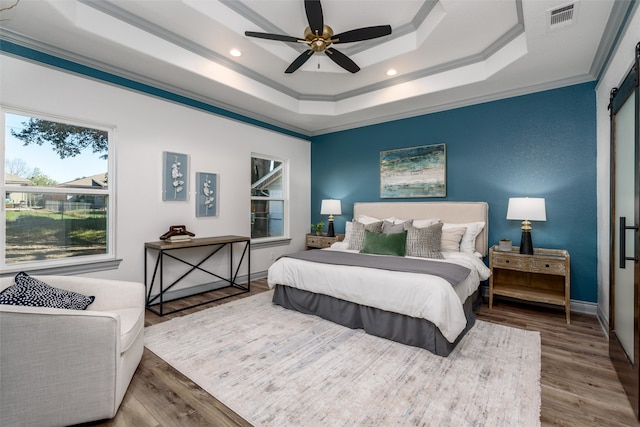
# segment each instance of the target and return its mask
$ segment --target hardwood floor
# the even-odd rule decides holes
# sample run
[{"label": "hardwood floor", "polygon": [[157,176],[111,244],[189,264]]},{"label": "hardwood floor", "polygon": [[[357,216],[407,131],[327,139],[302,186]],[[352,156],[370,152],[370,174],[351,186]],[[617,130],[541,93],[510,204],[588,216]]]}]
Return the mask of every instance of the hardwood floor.
[{"label": "hardwood floor", "polygon": [[560,309],[539,307],[498,299],[491,311],[485,303],[478,311],[478,318],[483,320],[528,330],[541,331],[541,424],[549,426],[640,426],[635,417],[608,355],[608,340],[603,333],[601,325],[595,317],[576,313],[571,313],[571,325],[566,324],[564,311]]},{"label": "hardwood floor", "polygon": [[[640,426],[636,420],[608,356],[608,343],[596,318],[572,312],[571,326],[566,324],[563,311],[519,304],[515,302],[497,299],[492,310],[485,304],[478,309],[478,319],[524,329],[540,331],[542,347],[541,392],[542,399],[541,422],[543,426]],[[249,426],[247,422],[192,382],[145,348],[142,361],[130,385],[117,415],[111,420],[87,425],[140,427],[149,426]],[[146,322],[148,326],[267,290],[266,279],[252,281],[250,293],[160,317],[147,311]],[[193,304],[208,298],[207,293],[175,302],[176,306]]]}]

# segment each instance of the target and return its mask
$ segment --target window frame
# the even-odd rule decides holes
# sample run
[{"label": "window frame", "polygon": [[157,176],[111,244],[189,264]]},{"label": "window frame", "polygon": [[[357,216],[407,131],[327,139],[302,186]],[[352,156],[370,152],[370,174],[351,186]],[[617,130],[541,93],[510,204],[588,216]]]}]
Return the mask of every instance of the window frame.
[{"label": "window frame", "polygon": [[[0,243],[0,277],[21,271],[37,272],[41,274],[75,274],[117,268],[121,260],[117,258],[116,231],[116,191],[117,185],[116,162],[116,127],[30,110],[0,105],[0,124],[3,130],[0,139],[0,154],[2,161],[0,165],[0,186],[3,196],[8,192],[15,192],[45,194],[76,194],[99,195],[107,197],[106,246],[106,253],[93,255],[85,255],[49,260],[28,261],[13,263],[6,263],[6,227],[7,215],[6,204],[2,203],[0,211]],[[82,127],[96,129],[107,132],[108,142],[107,174],[109,181],[106,189],[91,189],[9,185],[5,182],[6,158],[6,114],[13,114]]]},{"label": "window frame", "polygon": [[[261,201],[279,201],[283,202],[283,234],[280,236],[256,237],[251,237],[251,243],[258,245],[254,247],[267,246],[271,244],[277,244],[281,242],[287,243],[291,240],[290,235],[290,219],[289,170],[289,160],[275,156],[252,152],[251,159],[256,158],[262,160],[281,162],[282,166],[282,197],[277,197],[253,196],[250,192],[250,209],[254,200]],[[252,184],[252,179],[250,179],[250,187]],[[250,217],[254,213],[250,211]],[[251,229],[249,235],[252,235]]]}]

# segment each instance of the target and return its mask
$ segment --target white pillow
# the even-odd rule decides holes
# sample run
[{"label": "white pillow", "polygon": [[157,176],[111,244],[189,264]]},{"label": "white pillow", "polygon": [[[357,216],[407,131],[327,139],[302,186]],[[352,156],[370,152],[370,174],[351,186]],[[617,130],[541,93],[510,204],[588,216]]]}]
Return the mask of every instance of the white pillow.
[{"label": "white pillow", "polygon": [[380,219],[361,214],[358,217],[356,220],[361,223],[366,225],[377,222],[383,221],[384,220]]},{"label": "white pillow", "polygon": [[414,220],[412,224],[414,227],[418,228],[422,228],[427,227],[441,221],[437,218],[429,218],[431,219],[426,219]]},{"label": "white pillow", "polygon": [[334,242],[330,247],[331,249],[338,250],[344,250],[348,249],[348,242],[342,241],[338,241],[340,242]]},{"label": "white pillow", "polygon": [[485,222],[471,222],[473,223],[459,224],[453,224],[445,223],[443,226],[443,230],[454,228],[466,227],[467,230],[465,232],[460,243],[460,252],[473,254],[475,251],[475,242],[476,238],[480,233],[485,226]]},{"label": "white pillow", "polygon": [[441,244],[440,252],[460,252],[460,243],[463,236],[466,231],[466,227],[457,227],[453,228],[442,229]]}]

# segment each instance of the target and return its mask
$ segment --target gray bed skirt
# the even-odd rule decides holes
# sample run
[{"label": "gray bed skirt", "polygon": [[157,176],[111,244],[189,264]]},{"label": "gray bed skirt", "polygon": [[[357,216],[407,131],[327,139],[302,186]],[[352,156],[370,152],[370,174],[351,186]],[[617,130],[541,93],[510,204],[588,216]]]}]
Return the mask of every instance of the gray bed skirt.
[{"label": "gray bed skirt", "polygon": [[427,320],[408,316],[379,309],[361,305],[322,294],[317,294],[288,286],[276,285],[273,298],[273,302],[285,308],[298,311],[307,314],[312,314],[353,329],[363,329],[369,334],[425,349],[439,356],[448,356],[462,338],[473,326],[476,318],[473,309],[473,302],[479,296],[477,291],[464,302],[464,310],[468,325],[453,343],[448,342],[435,325]]}]

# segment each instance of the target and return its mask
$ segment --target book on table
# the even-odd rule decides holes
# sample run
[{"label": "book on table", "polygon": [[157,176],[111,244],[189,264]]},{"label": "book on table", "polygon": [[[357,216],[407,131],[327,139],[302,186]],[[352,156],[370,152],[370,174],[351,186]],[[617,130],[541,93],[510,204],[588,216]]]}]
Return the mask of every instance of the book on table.
[{"label": "book on table", "polygon": [[176,242],[187,241],[191,240],[191,236],[187,235],[175,235],[166,239],[165,241],[170,242]]}]

